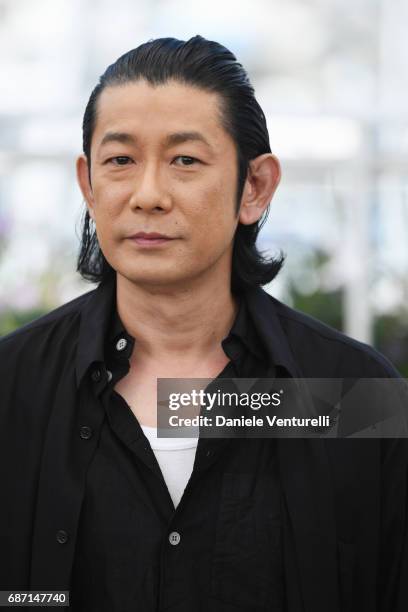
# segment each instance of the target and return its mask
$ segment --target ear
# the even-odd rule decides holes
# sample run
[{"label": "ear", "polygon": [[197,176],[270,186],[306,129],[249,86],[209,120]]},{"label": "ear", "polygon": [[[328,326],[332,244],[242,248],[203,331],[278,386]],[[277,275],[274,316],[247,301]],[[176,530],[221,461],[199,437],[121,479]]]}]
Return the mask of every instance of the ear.
[{"label": "ear", "polygon": [[89,178],[89,170],[87,157],[83,154],[77,158],[76,165],[77,180],[88,209],[89,215],[95,222],[94,200],[92,188]]},{"label": "ear", "polygon": [[241,202],[239,216],[239,222],[245,225],[249,225],[258,221],[270,202],[279,183],[281,176],[281,169],[279,161],[276,156],[271,153],[267,153],[259,156],[250,161],[248,175],[244,187]]}]

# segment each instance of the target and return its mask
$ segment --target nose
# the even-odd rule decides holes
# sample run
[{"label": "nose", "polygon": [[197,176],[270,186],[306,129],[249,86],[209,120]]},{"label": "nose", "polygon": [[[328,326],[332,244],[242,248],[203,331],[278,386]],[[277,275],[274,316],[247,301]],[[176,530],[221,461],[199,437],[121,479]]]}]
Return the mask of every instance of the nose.
[{"label": "nose", "polygon": [[169,195],[162,182],[159,169],[155,165],[151,164],[140,170],[138,174],[135,182],[130,200],[130,205],[133,210],[143,210],[147,212],[155,211],[159,212],[171,209],[171,200]]}]

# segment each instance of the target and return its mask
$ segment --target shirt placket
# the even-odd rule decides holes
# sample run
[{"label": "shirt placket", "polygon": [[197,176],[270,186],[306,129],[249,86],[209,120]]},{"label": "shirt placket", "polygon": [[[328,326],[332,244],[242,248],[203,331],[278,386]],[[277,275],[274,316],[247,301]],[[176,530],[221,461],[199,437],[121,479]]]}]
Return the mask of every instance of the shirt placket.
[{"label": "shirt placket", "polygon": [[[95,364],[84,379],[78,393],[74,383],[67,377],[61,376],[45,439],[38,489],[37,504],[33,529],[30,588],[35,589],[69,589],[69,583],[81,506],[84,494],[86,472],[96,450],[104,415],[102,407],[95,397],[94,388],[101,391],[107,383],[108,375],[103,364]],[[78,406],[77,411],[67,410],[67,406]]]}]

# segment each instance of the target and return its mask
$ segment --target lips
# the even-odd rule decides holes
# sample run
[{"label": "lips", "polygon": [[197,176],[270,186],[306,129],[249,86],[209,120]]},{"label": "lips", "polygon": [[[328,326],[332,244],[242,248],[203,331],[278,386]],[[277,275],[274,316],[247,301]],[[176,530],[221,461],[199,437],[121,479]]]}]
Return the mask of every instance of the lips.
[{"label": "lips", "polygon": [[152,232],[148,233],[144,232],[139,232],[129,237],[131,238],[132,242],[140,246],[147,247],[152,247],[166,244],[170,242],[174,238],[156,232]]}]

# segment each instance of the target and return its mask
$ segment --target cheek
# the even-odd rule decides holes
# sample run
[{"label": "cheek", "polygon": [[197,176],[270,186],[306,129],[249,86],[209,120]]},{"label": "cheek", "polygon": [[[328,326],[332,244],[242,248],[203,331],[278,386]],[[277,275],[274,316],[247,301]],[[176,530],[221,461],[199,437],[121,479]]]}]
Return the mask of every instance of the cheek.
[{"label": "cheek", "polygon": [[102,223],[109,223],[119,216],[126,201],[127,193],[125,186],[122,184],[116,183],[118,184],[111,184],[104,186],[102,185],[95,189],[94,190],[94,195],[96,204],[95,209],[96,218]]},{"label": "cheek", "polygon": [[231,248],[235,229],[234,225],[227,215],[223,214],[216,215],[213,211],[208,210],[206,215],[201,215],[195,220],[192,234],[188,246],[190,253],[191,261],[197,262],[200,265],[210,264],[217,260]]},{"label": "cheek", "polygon": [[224,185],[219,184],[214,188],[203,191],[196,212],[196,220],[195,227],[197,232],[201,234],[202,240],[207,243],[230,239],[233,235],[235,231],[236,223],[234,214],[235,210],[235,205],[234,194],[227,192]]}]

